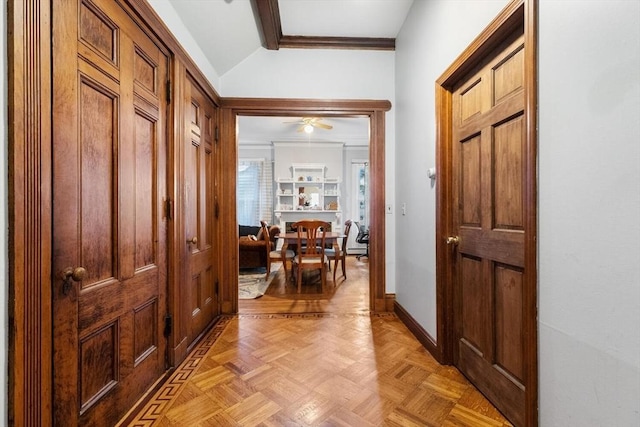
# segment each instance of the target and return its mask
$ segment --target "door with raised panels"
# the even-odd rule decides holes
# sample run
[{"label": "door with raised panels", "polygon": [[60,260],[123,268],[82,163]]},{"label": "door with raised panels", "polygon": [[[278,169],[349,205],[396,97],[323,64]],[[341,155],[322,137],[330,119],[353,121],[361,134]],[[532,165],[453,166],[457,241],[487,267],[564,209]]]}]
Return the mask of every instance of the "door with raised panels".
[{"label": "door with raised panels", "polygon": [[166,223],[162,207],[166,183],[166,88],[168,57],[141,29],[117,2],[109,0],[55,2],[53,17],[53,221],[54,402],[54,416],[56,425],[113,425],[165,371],[166,340],[163,336],[163,318],[166,312]]},{"label": "door with raised panels", "polygon": [[184,154],[185,158],[184,185],[184,212],[186,244],[187,253],[184,268],[186,275],[181,298],[184,304],[188,304],[187,317],[188,333],[188,342],[190,346],[204,331],[218,313],[218,300],[215,283],[216,277],[214,251],[214,226],[215,222],[214,201],[214,180],[215,164],[214,160],[216,116],[215,106],[193,80],[187,76],[185,84],[185,122]]},{"label": "door with raised panels", "polygon": [[524,168],[525,139],[524,38],[516,33],[456,88],[453,94],[453,185],[454,229],[457,233],[446,241],[456,249],[456,282],[454,286],[454,363],[513,423],[522,426],[525,413],[525,356],[523,328],[523,302],[525,277],[524,250],[525,240],[523,191],[526,187]]}]

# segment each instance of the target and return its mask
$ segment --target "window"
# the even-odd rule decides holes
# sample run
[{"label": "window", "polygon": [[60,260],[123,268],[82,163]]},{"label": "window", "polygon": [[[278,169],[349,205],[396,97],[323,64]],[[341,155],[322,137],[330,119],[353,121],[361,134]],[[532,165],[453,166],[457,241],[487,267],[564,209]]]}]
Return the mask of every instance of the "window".
[{"label": "window", "polygon": [[[350,191],[352,195],[352,209],[351,214],[353,219],[358,225],[358,227],[369,227],[369,171],[368,160],[359,160],[353,159],[351,167],[352,168]],[[356,242],[356,233],[350,233],[348,243],[348,254],[358,253],[362,254],[366,252],[366,245]]]},{"label": "window", "polygon": [[273,212],[273,186],[272,169],[271,164],[262,159],[241,159],[238,163],[237,196],[237,217],[239,225],[259,225],[261,219],[271,223]]}]

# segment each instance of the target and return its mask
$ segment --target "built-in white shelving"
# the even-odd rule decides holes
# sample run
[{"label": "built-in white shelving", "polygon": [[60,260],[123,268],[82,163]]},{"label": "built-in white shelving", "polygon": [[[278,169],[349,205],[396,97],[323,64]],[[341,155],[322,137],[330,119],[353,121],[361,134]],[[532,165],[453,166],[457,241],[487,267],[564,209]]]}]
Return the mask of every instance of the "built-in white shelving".
[{"label": "built-in white shelving", "polygon": [[325,177],[326,166],[321,164],[291,164],[291,177],[281,177],[276,179],[277,185],[276,196],[277,202],[275,212],[301,211],[340,212],[340,177]]},{"label": "built-in white shelving", "polygon": [[341,177],[326,177],[327,168],[324,164],[306,163],[293,163],[289,169],[291,176],[277,177],[276,202],[275,216],[280,225],[281,229],[289,231],[291,224],[302,219],[309,218],[319,219],[331,223],[331,231],[341,232],[342,228],[342,215],[340,201],[340,191]]}]

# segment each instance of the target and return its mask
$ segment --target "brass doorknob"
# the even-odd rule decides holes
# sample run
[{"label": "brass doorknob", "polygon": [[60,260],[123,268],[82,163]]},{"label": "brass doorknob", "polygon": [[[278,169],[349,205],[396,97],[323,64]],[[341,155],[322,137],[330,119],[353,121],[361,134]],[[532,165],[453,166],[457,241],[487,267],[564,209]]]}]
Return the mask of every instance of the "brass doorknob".
[{"label": "brass doorknob", "polygon": [[78,267],[74,268],[70,267],[66,267],[60,274],[60,278],[65,281],[72,280],[78,282],[84,280],[87,272],[84,267]]},{"label": "brass doorknob", "polygon": [[459,244],[460,240],[459,236],[450,236],[446,238],[446,244],[451,245],[455,245]]},{"label": "brass doorknob", "polygon": [[85,277],[87,272],[84,267],[77,267],[75,268],[71,267],[67,267],[60,272],[59,277],[63,280],[62,291],[64,295],[68,295],[71,289],[73,288],[72,281],[78,282],[83,281]]},{"label": "brass doorknob", "polygon": [[196,236],[192,237],[192,238],[187,240],[187,244],[188,243],[196,245],[198,242],[198,240]]}]

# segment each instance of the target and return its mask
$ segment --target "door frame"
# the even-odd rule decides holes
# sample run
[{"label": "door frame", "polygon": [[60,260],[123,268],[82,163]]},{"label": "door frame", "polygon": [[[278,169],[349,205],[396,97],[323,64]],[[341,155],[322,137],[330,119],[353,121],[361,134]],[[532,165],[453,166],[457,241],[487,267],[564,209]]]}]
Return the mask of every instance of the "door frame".
[{"label": "door frame", "polygon": [[447,236],[456,234],[453,227],[454,207],[451,203],[453,193],[452,134],[453,113],[452,108],[452,95],[454,86],[510,34],[519,27],[524,27],[525,49],[525,149],[524,172],[526,185],[524,191],[525,270],[527,274],[523,284],[525,289],[523,296],[525,367],[525,424],[531,427],[538,424],[538,367],[537,310],[537,90],[537,0],[512,0],[436,81],[436,162],[439,173],[439,184],[436,189],[436,259],[437,351],[436,355],[441,363],[453,364],[454,332],[454,319],[453,291],[455,280],[455,254],[445,242]]},{"label": "door frame", "polygon": [[[370,145],[369,149],[370,175],[370,228],[377,235],[370,245],[369,272],[369,306],[371,311],[377,312],[390,311],[392,305],[386,296],[385,268],[385,112],[390,110],[391,102],[384,100],[278,99],[257,98],[222,98],[221,102],[220,121],[220,155],[224,169],[221,174],[226,178],[220,183],[219,193],[222,200],[233,201],[224,206],[220,205],[219,220],[224,224],[236,224],[221,231],[223,242],[237,242],[236,185],[238,151],[237,142],[237,119],[238,115],[263,116],[297,116],[366,117],[370,118]],[[227,255],[221,261],[222,279],[220,293],[223,314],[237,313],[238,309],[237,281],[238,261],[237,247],[230,247]]]}]

